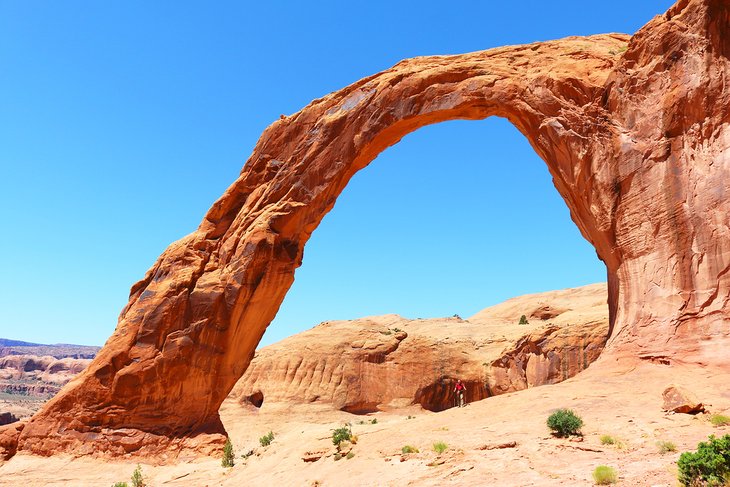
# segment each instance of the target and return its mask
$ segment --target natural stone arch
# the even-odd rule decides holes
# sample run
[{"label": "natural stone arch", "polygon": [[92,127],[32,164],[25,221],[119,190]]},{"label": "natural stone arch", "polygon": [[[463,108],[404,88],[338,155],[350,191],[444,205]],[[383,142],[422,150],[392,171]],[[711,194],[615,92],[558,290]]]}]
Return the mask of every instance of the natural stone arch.
[{"label": "natural stone arch", "polygon": [[224,431],[218,416],[219,406],[245,369],[268,323],[273,319],[302,259],[304,245],[354,173],[406,134],[426,125],[452,119],[480,119],[495,115],[506,117],[521,131],[548,166],[556,187],[569,206],[572,218],[607,266],[612,334],[606,351],[613,356],[728,363],[722,352],[728,344],[727,314],[730,244],[727,222],[730,140],[728,129],[728,7],[720,0],[682,0],[663,17],[655,19],[635,35],[623,54],[628,37],[616,34],[567,39],[454,56],[413,58],[314,102],[292,117],[283,117],[264,132],[236,183],[214,204],[196,232],[171,245],[142,280],[134,285],[116,330],[91,366],[33,417],[20,435],[19,449],[45,454],[61,451],[121,453],[132,451],[151,453],[187,448],[209,451],[221,445]]}]

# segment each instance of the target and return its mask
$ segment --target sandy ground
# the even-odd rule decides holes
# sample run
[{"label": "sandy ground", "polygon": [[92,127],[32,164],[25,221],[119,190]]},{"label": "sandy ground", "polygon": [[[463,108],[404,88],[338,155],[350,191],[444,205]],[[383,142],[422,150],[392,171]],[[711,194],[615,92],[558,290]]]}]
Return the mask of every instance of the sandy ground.
[{"label": "sandy ground", "polygon": [[[730,414],[730,371],[677,365],[667,366],[644,363],[626,366],[600,359],[585,372],[565,382],[490,398],[464,407],[433,414],[416,408],[358,416],[317,407],[284,408],[265,404],[260,410],[246,408],[229,399],[220,410],[236,450],[236,465],[229,469],[220,467],[220,459],[186,459],[175,465],[155,466],[140,460],[149,486],[240,486],[256,482],[263,485],[300,486],[504,485],[509,486],[593,485],[592,472],[597,465],[608,465],[618,469],[620,486],[676,486],[676,461],[680,453],[692,449],[710,434],[730,434],[730,427],[716,428],[709,423],[707,415],[668,414],[661,410],[663,388],[672,383],[687,387],[708,405],[709,411]],[[137,460],[116,461],[62,456],[45,458],[21,454],[0,467],[0,485],[47,486],[109,486],[118,481],[129,481]],[[559,407],[570,407],[584,419],[583,441],[553,438],[544,423],[548,415]],[[350,422],[357,439],[352,458],[335,460],[330,431]],[[660,454],[657,441],[672,441],[678,451]],[[261,447],[257,439],[272,430],[276,437],[269,447]],[[618,439],[622,445],[601,445],[600,436],[608,434]],[[438,456],[431,446],[439,441],[446,442],[449,450]],[[322,459],[312,462],[302,461],[307,452],[322,452]],[[401,455],[401,448],[406,445],[417,447],[421,453]],[[488,449],[512,441],[515,447]],[[241,455],[252,450],[254,454],[244,460]]]}]

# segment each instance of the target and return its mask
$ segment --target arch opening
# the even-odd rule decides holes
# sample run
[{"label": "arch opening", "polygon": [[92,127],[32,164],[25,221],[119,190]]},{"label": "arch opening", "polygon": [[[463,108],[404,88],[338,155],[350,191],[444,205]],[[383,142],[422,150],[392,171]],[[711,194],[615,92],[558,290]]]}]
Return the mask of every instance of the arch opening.
[{"label": "arch opening", "polygon": [[484,308],[520,295],[580,286],[606,280],[606,268],[572,222],[564,200],[555,192],[549,171],[522,134],[508,120],[495,116],[480,120],[451,120],[418,128],[388,148],[350,180],[308,242],[302,265],[296,271],[296,278],[259,346],[265,346],[327,320],[346,320],[393,313],[410,318],[459,316],[468,317]]}]

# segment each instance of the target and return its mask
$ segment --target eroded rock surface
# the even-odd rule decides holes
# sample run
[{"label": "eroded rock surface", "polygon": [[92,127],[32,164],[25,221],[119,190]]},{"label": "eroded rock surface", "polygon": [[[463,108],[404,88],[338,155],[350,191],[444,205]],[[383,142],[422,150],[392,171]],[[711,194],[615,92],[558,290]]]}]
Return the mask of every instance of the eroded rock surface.
[{"label": "eroded rock surface", "polygon": [[[466,400],[470,402],[498,394],[561,381],[577,374],[598,357],[606,341],[608,329],[605,283],[520,297],[482,311],[467,320],[453,318],[413,320],[394,315],[322,323],[314,328],[259,350],[232,393],[241,403],[257,407],[269,404],[323,403],[345,411],[361,414],[419,404],[430,411],[440,411],[454,406],[454,379],[461,378],[467,386]],[[535,319],[528,325],[518,325],[520,315],[547,307],[564,310],[547,321]]]},{"label": "eroded rock surface", "polygon": [[729,84],[730,14],[725,0],[681,0],[664,15],[654,19],[632,37],[616,34],[573,38],[453,56],[436,56],[413,58],[320,99],[266,129],[237,180],[211,208],[196,232],[171,245],[142,279],[131,288],[130,301],[121,314],[116,331],[89,367],[31,419],[20,435],[19,449],[46,455],[59,451],[153,454],[190,448],[206,451],[222,447],[224,432],[218,416],[219,406],[245,370],[264,331],[276,313],[302,259],[304,245],[354,173],[366,166],[384,149],[421,126],[452,119],[480,119],[495,115],[507,117],[526,137],[548,166],[557,189],[568,205],[573,220],[607,266],[611,335],[605,351],[614,358],[730,365],[728,318],[730,243],[728,186],[730,182]]}]

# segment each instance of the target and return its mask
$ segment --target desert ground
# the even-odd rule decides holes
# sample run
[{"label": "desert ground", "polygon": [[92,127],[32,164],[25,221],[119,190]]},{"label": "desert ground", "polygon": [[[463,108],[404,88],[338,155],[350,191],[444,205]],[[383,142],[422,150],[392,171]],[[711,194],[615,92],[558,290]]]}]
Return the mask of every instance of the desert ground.
[{"label": "desert ground", "polygon": [[[173,466],[155,465],[134,459],[115,461],[61,455],[45,458],[19,453],[0,468],[0,484],[34,486],[103,486],[127,480],[139,462],[149,486],[239,486],[262,481],[269,485],[355,485],[359,486],[434,485],[519,485],[523,486],[594,485],[591,474],[596,465],[610,465],[618,470],[620,486],[676,486],[676,460],[681,452],[691,450],[709,435],[730,434],[730,427],[718,428],[711,426],[707,414],[675,414],[662,411],[662,391],[669,383],[684,386],[696,394],[711,412],[730,412],[730,393],[725,372],[716,369],[643,363],[626,366],[601,360],[571,380],[558,384],[541,386],[472,403],[465,407],[434,413],[415,408],[359,416],[323,407],[245,407],[229,398],[220,410],[236,451],[235,467],[223,469],[220,458],[200,459],[188,458]],[[544,422],[553,409],[569,407],[584,419],[583,436],[569,439],[552,437]],[[332,429],[350,423],[357,438],[352,458],[335,460],[336,451],[331,440]],[[658,444],[661,440],[675,443],[677,452],[661,453]],[[270,446],[262,447],[257,439],[271,431],[276,435]],[[441,456],[433,451],[432,444],[441,441],[449,447]],[[599,437],[609,434],[619,441],[613,445],[603,445]],[[406,445],[417,447],[421,453],[403,455],[400,450]],[[305,462],[303,458],[320,456],[320,460]],[[245,459],[241,457],[253,449],[253,454]]]}]

